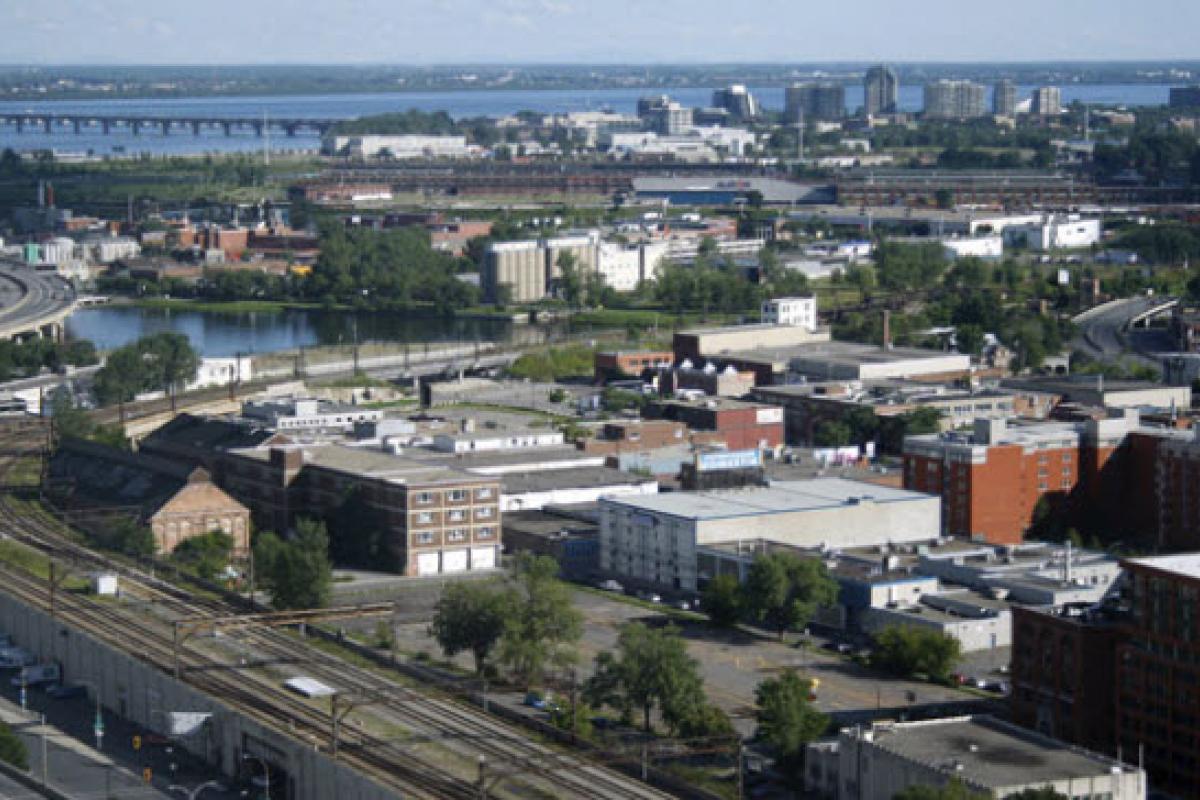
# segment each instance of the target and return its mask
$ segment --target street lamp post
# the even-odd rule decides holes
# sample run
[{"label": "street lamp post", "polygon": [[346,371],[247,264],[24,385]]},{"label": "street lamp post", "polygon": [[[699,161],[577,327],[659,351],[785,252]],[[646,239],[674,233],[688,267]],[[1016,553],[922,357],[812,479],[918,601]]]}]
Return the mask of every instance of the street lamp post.
[{"label": "street lamp post", "polygon": [[88,681],[80,680],[78,684],[91,688],[95,696],[95,715],[93,727],[93,731],[95,738],[95,746],[97,751],[102,750],[102,742],[105,730],[102,711],[101,701],[101,697],[98,683]]}]

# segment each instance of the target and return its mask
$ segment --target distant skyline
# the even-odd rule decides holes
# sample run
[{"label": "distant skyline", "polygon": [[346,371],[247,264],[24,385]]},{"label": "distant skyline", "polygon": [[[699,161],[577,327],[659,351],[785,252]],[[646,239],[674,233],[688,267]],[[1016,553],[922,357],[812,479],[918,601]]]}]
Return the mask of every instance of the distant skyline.
[{"label": "distant skyline", "polygon": [[237,0],[0,0],[6,23],[5,64],[384,64],[555,63],[972,62],[1200,60],[1194,32],[1200,28],[1200,4],[1193,0],[1142,0],[1131,9],[1130,0],[1013,0],[981,10],[961,0],[861,0],[841,4],[808,0],[746,0],[735,4],[710,0],[359,0],[352,3],[306,0],[272,3]]}]

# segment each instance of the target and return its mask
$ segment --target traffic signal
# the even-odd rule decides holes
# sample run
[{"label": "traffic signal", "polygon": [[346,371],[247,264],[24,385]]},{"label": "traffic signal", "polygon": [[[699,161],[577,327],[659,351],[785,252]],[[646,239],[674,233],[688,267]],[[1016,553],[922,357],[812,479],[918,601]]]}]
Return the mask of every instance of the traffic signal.
[{"label": "traffic signal", "polygon": [[152,769],[149,767],[147,767],[142,770],[142,778],[144,782],[148,785],[152,783],[153,773]]},{"label": "traffic signal", "polygon": [[142,745],[142,737],[139,735],[133,735],[132,740],[132,746],[135,751],[140,750]]}]

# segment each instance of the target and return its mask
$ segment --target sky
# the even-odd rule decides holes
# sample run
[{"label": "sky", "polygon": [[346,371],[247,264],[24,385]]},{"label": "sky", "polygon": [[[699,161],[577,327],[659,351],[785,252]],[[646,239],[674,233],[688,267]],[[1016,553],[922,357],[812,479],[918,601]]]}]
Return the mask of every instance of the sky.
[{"label": "sky", "polygon": [[1199,60],[1200,1],[1194,0],[831,0],[373,0],[0,0],[0,19],[4,19],[5,47],[0,59],[7,63],[70,64],[203,64],[342,63],[428,64],[569,62],[612,63],[891,61]]}]

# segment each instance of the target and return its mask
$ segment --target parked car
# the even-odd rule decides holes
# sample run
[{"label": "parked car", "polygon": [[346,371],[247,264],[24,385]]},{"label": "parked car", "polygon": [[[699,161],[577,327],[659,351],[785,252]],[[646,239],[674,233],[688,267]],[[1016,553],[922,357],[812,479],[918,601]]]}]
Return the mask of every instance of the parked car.
[{"label": "parked car", "polygon": [[47,696],[57,700],[63,700],[87,697],[87,690],[85,686],[81,685],[72,685],[54,684],[47,688],[46,692]]},{"label": "parked car", "polygon": [[612,579],[608,579],[598,584],[598,588],[605,591],[609,591],[619,593],[623,593],[624,589],[623,585],[617,581]]},{"label": "parked car", "polygon": [[32,665],[37,663],[37,658],[30,652],[18,647],[7,647],[5,648],[0,648],[0,669],[16,669]]},{"label": "parked car", "polygon": [[57,684],[61,679],[61,673],[58,664],[36,664],[21,668],[11,680],[13,686],[24,686],[31,687],[46,684]]},{"label": "parked car", "polygon": [[637,597],[645,601],[657,604],[662,602],[662,599],[660,595],[651,591],[638,591]]}]

